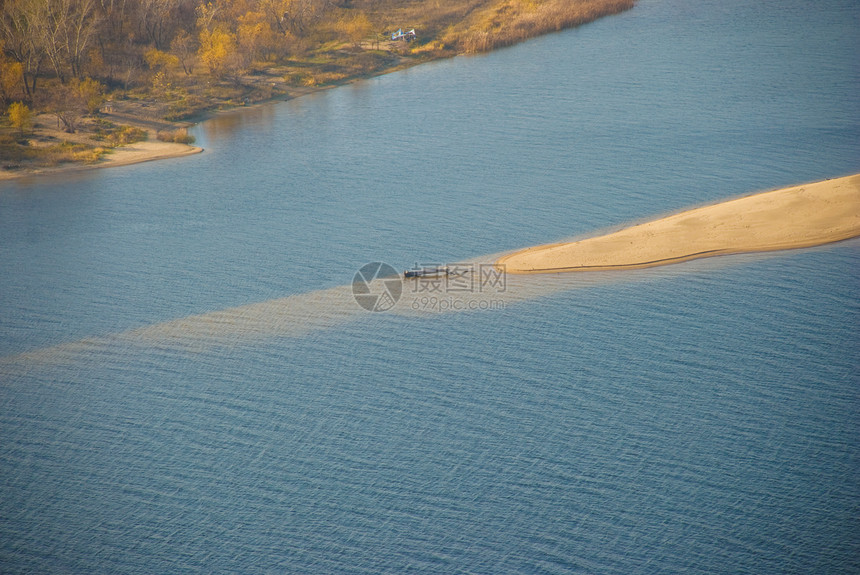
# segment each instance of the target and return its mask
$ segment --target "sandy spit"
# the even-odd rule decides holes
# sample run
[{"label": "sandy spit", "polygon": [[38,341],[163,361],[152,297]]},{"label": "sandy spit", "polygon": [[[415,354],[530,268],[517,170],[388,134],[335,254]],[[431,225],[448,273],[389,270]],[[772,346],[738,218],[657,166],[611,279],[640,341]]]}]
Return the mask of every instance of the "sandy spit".
[{"label": "sandy spit", "polygon": [[849,239],[860,235],[860,174],[760,193],[686,211],[604,235],[583,240],[532,247],[503,256],[495,264],[509,273],[547,273],[636,269],[677,263],[697,258],[748,252],[769,251],[808,247]]},{"label": "sandy spit", "polygon": [[50,167],[30,168],[18,171],[10,171],[0,170],[0,181],[27,177],[35,175],[113,167],[128,165],[144,162],[185,156],[202,152],[203,148],[178,143],[157,141],[150,135],[151,139],[115,148],[100,158],[97,162],[89,164],[79,163],[65,163]]}]

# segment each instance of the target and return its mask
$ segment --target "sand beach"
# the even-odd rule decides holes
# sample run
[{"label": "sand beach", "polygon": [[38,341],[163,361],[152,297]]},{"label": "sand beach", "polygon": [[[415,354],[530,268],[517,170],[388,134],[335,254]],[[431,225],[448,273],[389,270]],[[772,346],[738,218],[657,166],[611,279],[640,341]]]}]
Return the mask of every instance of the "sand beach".
[{"label": "sand beach", "polygon": [[860,236],[860,173],[849,176],[760,193],[682,212],[607,234],[577,241],[550,244],[523,249],[499,258],[495,263],[510,273],[523,274],[636,269],[677,263],[697,258],[748,252],[769,251],[808,247],[834,242]]},{"label": "sand beach", "polygon": [[151,161],[179,157],[199,153],[203,151],[201,147],[179,143],[158,141],[151,134],[148,140],[116,148],[109,154],[103,157],[94,167],[113,167]]},{"label": "sand beach", "polygon": [[99,168],[117,167],[150,161],[181,157],[202,152],[203,148],[191,145],[157,140],[154,131],[149,131],[147,140],[121,146],[112,149],[94,162],[88,163],[67,162],[51,166],[28,167],[21,170],[5,170],[0,167],[0,181],[9,180],[46,174],[52,174]]}]

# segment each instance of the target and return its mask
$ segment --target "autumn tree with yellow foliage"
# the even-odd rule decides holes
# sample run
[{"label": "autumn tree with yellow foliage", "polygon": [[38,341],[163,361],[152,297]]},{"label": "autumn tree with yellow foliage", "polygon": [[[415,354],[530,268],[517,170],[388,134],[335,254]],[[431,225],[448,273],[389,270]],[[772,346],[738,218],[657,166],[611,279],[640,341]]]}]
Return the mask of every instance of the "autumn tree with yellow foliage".
[{"label": "autumn tree with yellow foliage", "polygon": [[200,33],[200,46],[198,53],[200,59],[212,75],[219,77],[225,76],[233,59],[236,55],[237,47],[235,35],[217,26],[214,30],[203,29]]},{"label": "autumn tree with yellow foliage", "polygon": [[9,107],[7,113],[11,126],[18,131],[22,137],[32,126],[32,112],[26,105],[21,102],[13,102]]},{"label": "autumn tree with yellow foliage", "polygon": [[[66,129],[75,130],[75,114],[65,108],[96,112],[98,105],[69,106],[62,102],[64,93],[70,102],[97,101],[80,95],[81,87],[97,81],[102,94],[157,102],[168,118],[181,118],[225,101],[270,98],[277,79],[280,86],[308,86],[337,82],[404,64],[404,57],[415,56],[414,62],[469,51],[485,50],[632,7],[634,0],[386,0],[0,0],[0,107],[19,100],[38,111],[58,110],[69,119]],[[386,42],[386,30],[417,28],[419,38],[410,44]]]}]

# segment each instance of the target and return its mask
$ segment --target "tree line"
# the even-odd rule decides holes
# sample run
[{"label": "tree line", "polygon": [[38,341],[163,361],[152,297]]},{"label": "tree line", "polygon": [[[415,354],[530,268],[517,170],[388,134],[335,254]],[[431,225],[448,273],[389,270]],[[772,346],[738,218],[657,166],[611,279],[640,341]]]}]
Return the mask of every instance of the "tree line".
[{"label": "tree line", "polygon": [[[630,8],[636,0],[0,0],[0,111],[16,101],[41,111],[53,112],[68,131],[74,131],[76,118],[86,111],[98,109],[106,93],[125,92],[177,103],[176,118],[192,107],[199,110],[213,94],[205,92],[210,80],[213,87],[226,79],[241,85],[244,73],[283,63],[299,71],[289,73],[289,82],[326,81],[325,65],[332,62],[332,49],[321,59],[322,47],[358,46],[364,40],[400,26],[419,27],[423,45],[414,50],[441,55],[459,51],[482,51]],[[352,59],[355,70],[371,69],[380,56]],[[319,66],[319,75],[306,80],[304,76],[313,65]],[[338,54],[341,65],[349,59]]]},{"label": "tree line", "polygon": [[93,78],[110,88],[129,88],[142,73],[171,63],[178,63],[189,76],[199,62],[215,76],[240,70],[254,61],[276,61],[306,47],[314,35],[320,34],[320,24],[342,18],[354,2],[347,0],[0,0],[0,99],[5,104],[18,100],[38,104],[43,83],[48,80],[63,86]]}]

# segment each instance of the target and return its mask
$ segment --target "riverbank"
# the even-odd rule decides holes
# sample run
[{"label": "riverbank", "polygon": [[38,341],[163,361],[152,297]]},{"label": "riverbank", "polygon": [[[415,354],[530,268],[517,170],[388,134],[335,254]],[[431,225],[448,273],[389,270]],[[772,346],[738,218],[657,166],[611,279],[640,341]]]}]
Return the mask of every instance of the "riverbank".
[{"label": "riverbank", "polygon": [[573,242],[556,243],[524,249],[499,258],[495,264],[514,274],[584,271],[626,270],[678,263],[698,258],[749,252],[771,251],[815,246],[860,236],[860,173],[850,176],[761,193],[687,211],[604,235]]},{"label": "riverbank", "polygon": [[[289,99],[444,58],[503,47],[541,35],[580,25],[632,8],[636,0],[527,0],[451,0],[402,4],[393,0],[355,8],[345,8],[314,17],[313,24],[299,32],[284,32],[271,48],[269,59],[255,59],[248,53],[244,64],[238,65],[242,42],[229,44],[237,52],[221,67],[205,66],[202,54],[172,46],[170,51],[146,51],[132,41],[120,45],[133,51],[126,58],[129,62],[146,60],[147,66],[131,66],[122,78],[109,75],[106,84],[125,86],[107,91],[101,110],[82,119],[71,135],[52,128],[60,120],[42,110],[26,132],[16,133],[0,125],[0,180],[64,171],[117,166],[135,162],[193,154],[201,149],[184,146],[161,146],[152,142],[155,131],[177,131],[225,110]],[[108,147],[90,127],[107,123],[117,130],[125,126],[150,131],[150,143],[127,151],[123,145]],[[404,26],[414,27],[418,31],[413,41],[391,39],[391,32],[376,32]],[[66,91],[70,88],[49,77],[41,81],[42,90]],[[91,70],[89,75],[104,79],[105,70]],[[184,30],[195,37],[201,30]],[[255,12],[242,18],[263,17]],[[261,31],[269,24],[260,21]]]},{"label": "riverbank", "polygon": [[187,156],[202,152],[203,148],[180,143],[159,141],[154,132],[149,132],[146,140],[137,142],[108,150],[103,153],[94,162],[70,162],[44,166],[34,166],[21,170],[12,171],[0,169],[0,182],[19,178],[83,170],[124,166],[151,161]]}]

